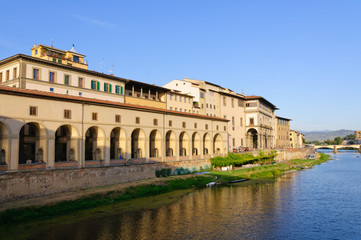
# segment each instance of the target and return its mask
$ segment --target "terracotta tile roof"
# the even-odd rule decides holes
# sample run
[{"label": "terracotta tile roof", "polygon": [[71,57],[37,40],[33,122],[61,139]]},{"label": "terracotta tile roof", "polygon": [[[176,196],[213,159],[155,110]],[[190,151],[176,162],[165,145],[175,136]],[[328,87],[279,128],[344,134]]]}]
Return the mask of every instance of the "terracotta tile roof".
[{"label": "terracotta tile roof", "polygon": [[179,115],[188,117],[192,117],[212,120],[216,120],[221,121],[228,122],[229,120],[223,118],[213,117],[203,115],[174,111],[170,110],[151,107],[136,105],[132,104],[115,102],[106,100],[95,99],[82,97],[78,96],[72,96],[70,95],[46,92],[36,90],[22,89],[11,87],[4,86],[0,86],[0,93],[19,95],[31,96],[47,98],[51,99],[64,100],[79,102],[83,102],[96,104],[100,104],[110,106],[115,106],[120,107],[142,111],[146,111],[159,112],[166,113],[174,115]]}]

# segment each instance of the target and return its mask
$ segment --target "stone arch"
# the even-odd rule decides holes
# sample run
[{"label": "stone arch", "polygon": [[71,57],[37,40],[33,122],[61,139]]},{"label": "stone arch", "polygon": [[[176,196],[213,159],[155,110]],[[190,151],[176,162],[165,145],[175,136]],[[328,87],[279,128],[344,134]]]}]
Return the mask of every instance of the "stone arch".
[{"label": "stone arch", "polygon": [[192,155],[200,155],[201,147],[201,143],[200,134],[198,132],[194,132],[192,135]]},{"label": "stone arch", "polygon": [[103,160],[104,158],[104,131],[98,127],[97,126],[93,126],[88,128],[85,134],[85,159],[86,161],[93,160]]},{"label": "stone arch", "polygon": [[189,155],[190,151],[189,150],[189,138],[187,133],[186,132],[182,132],[179,137],[179,156],[185,156]]},{"label": "stone arch", "polygon": [[34,163],[40,162],[40,163],[45,161],[44,156],[45,156],[44,152],[45,150],[43,146],[46,146],[47,138],[47,132],[45,128],[38,123],[34,122],[31,122],[24,124],[20,130],[19,135],[19,159],[18,157],[19,164]]},{"label": "stone arch", "polygon": [[149,156],[150,158],[155,157],[160,157],[160,156],[162,152],[162,140],[160,132],[156,130],[154,130],[150,133],[149,140]]},{"label": "stone arch", "polygon": [[7,126],[7,125],[0,121],[0,165],[7,165],[9,162],[8,156],[9,150],[9,130]]},{"label": "stone arch", "polygon": [[131,158],[144,158],[145,156],[145,136],[144,131],[138,128],[136,129],[134,129],[131,135]]},{"label": "stone arch", "polygon": [[255,149],[259,148],[258,147],[258,133],[256,129],[252,128],[247,131],[247,137],[249,140],[250,141],[249,146]]},{"label": "stone arch", "polygon": [[222,138],[220,134],[216,134],[214,137],[213,144],[214,154],[223,154],[223,142]]},{"label": "stone arch", "polygon": [[211,138],[209,134],[207,133],[205,133],[203,137],[203,154],[206,155],[210,154],[211,152]]},{"label": "stone arch", "polygon": [[71,161],[75,161],[78,160],[77,157],[78,145],[77,147],[78,135],[78,134],[75,128],[70,125],[62,125],[56,130],[55,135],[55,162]]},{"label": "stone arch", "polygon": [[114,160],[117,159],[124,159],[126,156],[126,135],[125,130],[119,127],[114,127],[116,128],[113,128],[110,134],[110,159]]},{"label": "stone arch", "polygon": [[170,130],[166,133],[166,156],[174,156],[174,155],[176,148],[176,136],[174,132]]}]

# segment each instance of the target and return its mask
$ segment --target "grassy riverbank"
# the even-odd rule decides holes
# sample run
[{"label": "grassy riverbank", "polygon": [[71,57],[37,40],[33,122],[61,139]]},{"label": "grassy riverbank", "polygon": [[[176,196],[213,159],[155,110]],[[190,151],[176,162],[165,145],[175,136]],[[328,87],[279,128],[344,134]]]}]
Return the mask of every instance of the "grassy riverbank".
[{"label": "grassy riverbank", "polygon": [[212,180],[212,176],[191,176],[186,179],[177,179],[160,181],[158,184],[142,185],[134,187],[130,187],[122,191],[110,191],[104,194],[96,194],[86,197],[69,201],[65,201],[50,205],[38,207],[30,207],[15,209],[9,209],[0,213],[0,225],[12,225],[28,221],[41,220],[63,215],[77,211],[95,208],[96,207],[117,203],[122,201],[157,195],[177,190],[195,188],[203,188],[208,182]]},{"label": "grassy riverbank", "polygon": [[224,180],[230,181],[240,179],[268,179],[273,178],[285,172],[293,170],[299,170],[305,168],[311,168],[312,166],[320,164],[329,160],[331,156],[321,153],[319,159],[298,159],[280,163],[259,166],[255,167],[236,169],[232,171],[212,171],[211,175],[219,177]]},{"label": "grassy riverbank", "polygon": [[177,190],[204,188],[209,181],[215,181],[220,184],[228,184],[228,181],[239,179],[269,179],[281,174],[286,171],[310,167],[317,164],[321,164],[329,159],[328,155],[322,154],[318,160],[293,160],[286,163],[280,163],[248,168],[244,168],[231,171],[213,171],[208,175],[203,175],[197,176],[191,175],[187,178],[167,178],[161,179],[155,184],[142,185],[131,187],[118,191],[109,191],[105,193],[95,194],[74,200],[66,201],[44,206],[9,209],[0,213],[0,226],[9,226],[32,221],[42,221],[80,211],[89,210],[104,206],[117,204],[129,200],[159,195]]}]

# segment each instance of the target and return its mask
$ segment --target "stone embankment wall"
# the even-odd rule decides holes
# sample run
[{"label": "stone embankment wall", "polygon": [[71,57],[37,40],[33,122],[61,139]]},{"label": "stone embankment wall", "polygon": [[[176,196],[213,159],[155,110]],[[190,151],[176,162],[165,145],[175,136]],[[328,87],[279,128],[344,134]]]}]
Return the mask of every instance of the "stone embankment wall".
[{"label": "stone embankment wall", "polygon": [[274,159],[278,162],[286,161],[294,159],[304,159],[308,157],[309,156],[315,156],[316,152],[314,148],[303,148],[301,149],[294,149],[278,150],[278,154],[276,158]]},{"label": "stone embankment wall", "polygon": [[181,167],[190,168],[194,167],[198,169],[210,164],[209,160],[184,160],[180,161],[161,163],[153,163],[132,165],[112,166],[107,166],[68,169],[36,170],[10,172],[0,175],[0,202],[15,199],[49,195],[51,194],[69,191],[84,189],[93,187],[102,186],[147,179],[155,178],[155,170],[163,168],[177,168]]},{"label": "stone embankment wall", "polygon": [[[104,166],[80,168],[56,169],[38,169],[14,172],[8,172],[0,175],[0,202],[15,199],[49,195],[51,194],[88,188],[141,180],[155,178],[155,169],[170,168],[174,169],[182,167],[190,169],[194,167],[198,169],[206,166],[210,164],[209,160],[182,160],[180,161],[164,162],[141,164],[110,166]],[[291,149],[278,151],[278,155],[275,161],[284,161],[293,159],[304,158],[315,153],[314,149],[304,148],[306,149]],[[254,155],[259,153],[255,150]]]}]

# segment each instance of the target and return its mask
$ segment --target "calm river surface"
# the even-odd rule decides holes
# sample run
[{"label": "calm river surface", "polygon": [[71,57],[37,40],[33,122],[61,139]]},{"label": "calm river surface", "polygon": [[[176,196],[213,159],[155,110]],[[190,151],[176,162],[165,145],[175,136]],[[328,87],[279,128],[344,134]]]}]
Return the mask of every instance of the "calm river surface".
[{"label": "calm river surface", "polygon": [[345,151],[336,155],[336,159],[315,167],[312,169],[289,173],[280,177],[272,183],[258,185],[223,187],[200,190],[188,195],[176,202],[156,209],[122,213],[108,216],[97,217],[69,225],[59,225],[35,236],[30,239],[76,239],[80,240],[99,239],[103,240],[112,239],[361,239],[361,158],[356,158],[360,153]]}]

